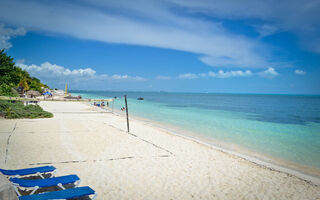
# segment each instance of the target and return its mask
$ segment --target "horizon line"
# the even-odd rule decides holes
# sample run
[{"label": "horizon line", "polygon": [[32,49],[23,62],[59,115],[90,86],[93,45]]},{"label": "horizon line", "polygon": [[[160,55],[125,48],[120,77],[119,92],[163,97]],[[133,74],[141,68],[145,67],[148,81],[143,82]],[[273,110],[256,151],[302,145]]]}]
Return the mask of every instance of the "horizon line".
[{"label": "horizon line", "polygon": [[320,96],[320,92],[319,94],[304,94],[286,93],[244,93],[238,92],[240,93],[232,92],[190,92],[172,91],[166,91],[162,90],[156,91],[143,91],[135,90],[129,91],[111,90],[91,90],[73,89],[69,89],[70,92],[74,91],[85,92],[123,92],[121,93],[128,92],[140,92],[159,93],[172,93],[191,94],[220,94],[239,95],[278,95],[297,96]]}]

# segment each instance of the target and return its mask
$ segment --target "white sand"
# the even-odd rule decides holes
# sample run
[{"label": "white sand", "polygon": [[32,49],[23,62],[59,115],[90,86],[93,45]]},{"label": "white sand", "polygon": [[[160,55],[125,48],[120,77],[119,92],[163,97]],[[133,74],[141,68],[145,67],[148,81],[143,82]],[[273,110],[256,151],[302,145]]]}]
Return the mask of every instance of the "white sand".
[{"label": "white sand", "polygon": [[88,185],[98,192],[98,199],[320,199],[320,186],[303,180],[292,175],[270,169],[189,139],[178,136],[151,125],[143,121],[135,119],[130,121],[132,135],[126,133],[126,122],[124,117],[110,113],[102,113],[100,109],[90,107],[82,103],[70,102],[41,102],[41,106],[46,110],[54,113],[54,118],[44,119],[0,120],[0,167],[10,169],[39,166],[49,164],[58,168],[58,175],[77,174],[82,180],[81,185]]}]

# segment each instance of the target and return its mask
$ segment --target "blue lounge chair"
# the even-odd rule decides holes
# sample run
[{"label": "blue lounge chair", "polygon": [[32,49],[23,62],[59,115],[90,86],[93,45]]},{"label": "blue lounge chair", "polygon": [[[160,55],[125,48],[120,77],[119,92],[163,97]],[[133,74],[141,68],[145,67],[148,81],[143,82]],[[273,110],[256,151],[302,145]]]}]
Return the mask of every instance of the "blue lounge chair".
[{"label": "blue lounge chair", "polygon": [[92,200],[96,200],[95,199],[97,195],[94,190],[87,186],[83,187],[80,187],[63,190],[56,191],[43,193],[39,194],[29,195],[21,196],[20,195],[19,200],[40,200],[59,199],[63,199],[76,198],[90,195],[94,195],[94,197],[92,197]]},{"label": "blue lounge chair", "polygon": [[44,166],[42,167],[28,168],[24,169],[10,170],[0,169],[0,172],[5,175],[8,176],[18,177],[23,176],[35,174],[39,175],[42,178],[44,178],[42,174],[43,173],[52,173],[52,176],[54,176],[56,168],[52,166]]},{"label": "blue lounge chair", "polygon": [[13,183],[14,187],[15,190],[19,197],[21,195],[19,191],[18,188],[19,187],[25,188],[33,191],[30,192],[31,196],[33,194],[40,188],[55,186],[59,186],[60,188],[64,190],[66,188],[62,185],[73,183],[77,186],[76,187],[80,184],[80,180],[78,176],[76,175],[68,175],[66,176],[56,177],[52,178],[42,179],[30,180],[18,178],[10,178],[10,181]]}]

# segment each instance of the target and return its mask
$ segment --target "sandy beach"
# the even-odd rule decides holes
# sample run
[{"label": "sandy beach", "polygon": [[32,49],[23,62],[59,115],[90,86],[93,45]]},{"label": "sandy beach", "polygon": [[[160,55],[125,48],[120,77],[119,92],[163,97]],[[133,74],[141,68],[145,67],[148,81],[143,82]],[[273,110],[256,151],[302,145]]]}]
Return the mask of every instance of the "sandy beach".
[{"label": "sandy beach", "polygon": [[290,174],[271,169],[190,139],[179,136],[141,120],[135,119],[130,120],[130,133],[126,133],[126,120],[123,116],[92,107],[84,103],[70,102],[41,102],[40,105],[46,110],[53,113],[55,117],[48,119],[28,119],[10,120],[0,119],[0,167],[9,169],[33,167],[45,165],[54,165],[58,170],[57,175],[76,174],[81,178],[81,186],[90,185],[98,194],[98,199],[320,199],[320,186],[315,182],[307,181]]}]

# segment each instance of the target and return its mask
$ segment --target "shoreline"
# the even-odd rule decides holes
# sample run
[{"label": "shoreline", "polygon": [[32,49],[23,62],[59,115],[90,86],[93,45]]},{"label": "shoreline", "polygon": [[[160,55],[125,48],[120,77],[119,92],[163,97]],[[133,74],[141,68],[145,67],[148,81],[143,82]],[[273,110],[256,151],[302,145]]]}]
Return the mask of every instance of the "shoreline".
[{"label": "shoreline", "polygon": [[[190,140],[222,152],[230,154],[246,160],[253,163],[271,170],[275,170],[286,174],[295,176],[305,181],[310,182],[316,185],[320,185],[320,169],[302,165],[283,160],[264,155],[258,152],[255,152],[251,150],[240,147],[236,144],[229,143],[229,144],[204,136],[199,133],[186,130],[180,127],[175,126],[168,123],[159,122],[157,121],[131,114],[129,110],[129,122],[131,117],[134,120],[141,121],[147,123],[146,125],[164,130],[168,134],[177,136],[185,139]],[[111,113],[122,117],[126,117],[125,113],[121,112],[120,110],[114,109],[113,113],[112,113],[111,109],[105,108],[102,109],[107,110]],[[307,167],[314,171],[312,174],[301,169]],[[227,146],[236,146],[235,150]],[[90,106],[94,105],[89,104]]]}]

